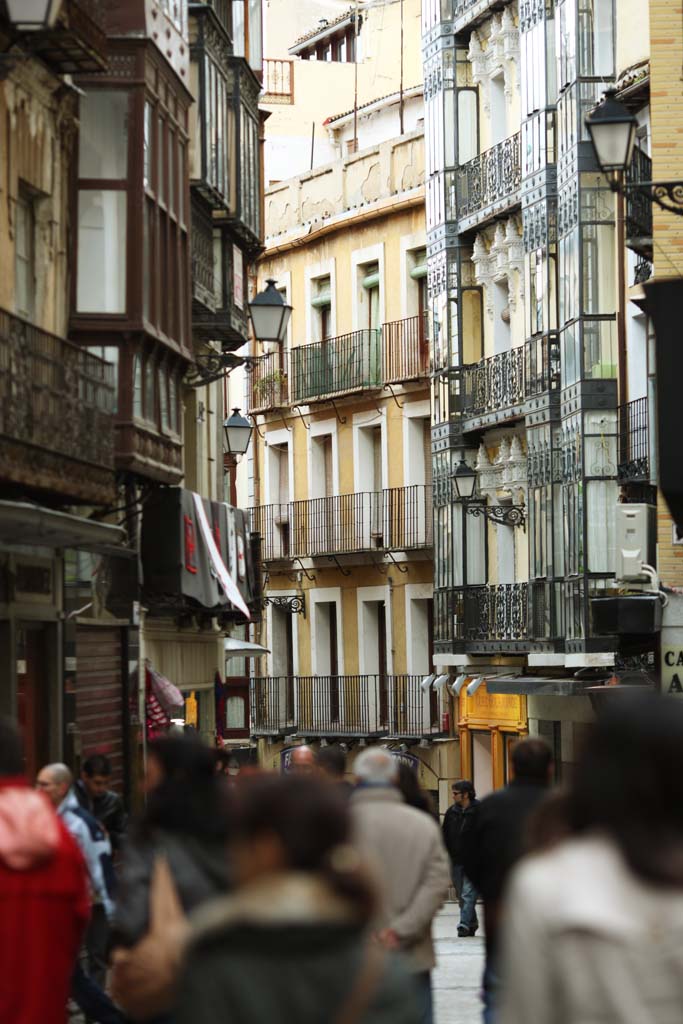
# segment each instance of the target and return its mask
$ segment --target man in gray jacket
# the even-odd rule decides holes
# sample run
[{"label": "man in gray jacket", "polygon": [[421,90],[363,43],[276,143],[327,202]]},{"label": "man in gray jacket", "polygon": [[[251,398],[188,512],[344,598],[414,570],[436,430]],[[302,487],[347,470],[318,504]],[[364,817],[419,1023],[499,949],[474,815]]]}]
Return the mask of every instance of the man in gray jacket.
[{"label": "man in gray jacket", "polygon": [[360,754],[353,765],[358,784],[351,798],[351,816],[356,847],[375,873],[380,900],[376,931],[377,938],[388,948],[404,952],[419,984],[423,997],[423,1024],[432,1024],[431,970],[435,965],[431,928],[434,917],[445,901],[450,883],[448,859],[439,827],[430,815],[405,804],[397,787],[398,761],[385,748],[373,747]]}]

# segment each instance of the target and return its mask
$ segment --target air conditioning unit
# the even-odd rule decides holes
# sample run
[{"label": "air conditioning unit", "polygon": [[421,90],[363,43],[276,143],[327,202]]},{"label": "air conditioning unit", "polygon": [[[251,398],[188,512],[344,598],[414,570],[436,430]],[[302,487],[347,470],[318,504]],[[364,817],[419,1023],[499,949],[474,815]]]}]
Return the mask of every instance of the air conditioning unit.
[{"label": "air conditioning unit", "polygon": [[621,581],[644,582],[649,578],[641,570],[642,563],[653,565],[656,555],[656,507],[648,504],[618,504],[616,511],[615,523],[616,531],[616,578]]}]

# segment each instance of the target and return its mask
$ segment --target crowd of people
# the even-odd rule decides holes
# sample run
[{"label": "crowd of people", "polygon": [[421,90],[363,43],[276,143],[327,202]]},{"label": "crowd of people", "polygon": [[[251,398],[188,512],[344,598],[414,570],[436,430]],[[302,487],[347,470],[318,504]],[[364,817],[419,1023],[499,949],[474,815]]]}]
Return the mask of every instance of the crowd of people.
[{"label": "crowd of people", "polygon": [[235,778],[195,735],[166,736],[147,745],[144,812],[129,824],[120,797],[110,789],[111,766],[101,753],[86,759],[76,780],[66,764],[47,764],[34,780],[25,779],[20,738],[13,724],[0,720],[0,1021],[15,1024],[66,1024],[70,1005],[100,1024],[329,1024],[432,1024],[433,922],[453,885],[460,907],[457,938],[470,940],[484,924],[486,957],[482,988],[484,1024],[671,1024],[680,1020],[683,990],[683,705],[655,698],[620,702],[593,725],[569,786],[557,788],[551,750],[536,736],[520,740],[512,750],[512,782],[479,801],[471,780],[457,779],[442,823],[411,767],[380,744],[360,751],[347,775],[345,750],[335,745],[293,748],[284,773],[255,772]]}]

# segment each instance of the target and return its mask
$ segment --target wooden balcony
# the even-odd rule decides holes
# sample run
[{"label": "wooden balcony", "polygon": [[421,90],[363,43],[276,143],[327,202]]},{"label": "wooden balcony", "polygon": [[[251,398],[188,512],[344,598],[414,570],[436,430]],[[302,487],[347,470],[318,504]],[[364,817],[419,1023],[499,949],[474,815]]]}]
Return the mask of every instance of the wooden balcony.
[{"label": "wooden balcony", "polygon": [[0,311],[0,480],[29,489],[53,492],[73,502],[100,503],[110,501],[114,494],[114,429],[115,371],[112,365],[64,339],[51,334],[8,312]]},{"label": "wooden balcony", "polygon": [[108,64],[106,26],[106,0],[64,0],[57,22],[52,29],[31,36],[31,50],[36,53],[58,73],[64,74],[92,73],[106,70]]},{"label": "wooden balcony", "polygon": [[362,492],[256,507],[251,510],[251,529],[262,536],[262,558],[264,562],[285,560],[295,558],[377,553],[388,551],[410,551],[432,547],[432,488],[428,485],[414,485],[374,492]]},{"label": "wooden balcony", "polygon": [[408,675],[328,675],[324,676],[285,676],[259,677],[251,679],[251,697],[252,731],[254,735],[286,735],[295,733],[306,736],[337,737],[368,737],[391,736],[416,739],[440,733],[441,723],[436,694],[424,694],[420,687],[421,677]]}]

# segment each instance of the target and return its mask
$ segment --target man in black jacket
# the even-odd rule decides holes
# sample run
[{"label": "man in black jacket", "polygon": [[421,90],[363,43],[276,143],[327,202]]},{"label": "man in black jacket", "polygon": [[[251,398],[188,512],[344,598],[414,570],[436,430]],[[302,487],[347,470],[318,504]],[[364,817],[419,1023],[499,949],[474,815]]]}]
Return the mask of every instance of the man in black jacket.
[{"label": "man in black jacket", "polygon": [[467,832],[472,828],[479,805],[472,782],[468,780],[459,780],[452,785],[453,803],[445,814],[442,827],[445,844],[449,854],[451,865],[451,878],[456,891],[461,912],[458,933],[458,937],[470,937],[475,935],[479,925],[476,910],[477,890],[465,873],[463,868],[464,838]]},{"label": "man in black jacket", "polygon": [[112,772],[111,763],[105,755],[95,754],[87,758],[82,765],[81,775],[74,787],[80,805],[96,818],[107,832],[114,852],[120,849],[124,839],[127,822],[127,818],[121,797],[109,788]]},{"label": "man in black jacket", "polygon": [[525,830],[528,818],[545,796],[551,779],[553,765],[551,749],[540,738],[526,738],[515,745],[512,752],[513,781],[506,787],[491,794],[480,802],[473,826],[464,836],[463,864],[465,872],[482,895],[486,930],[486,965],[484,975],[484,1024],[493,1024],[495,1009],[495,992],[497,985],[495,962],[499,916],[504,889],[511,869],[524,852]]}]

